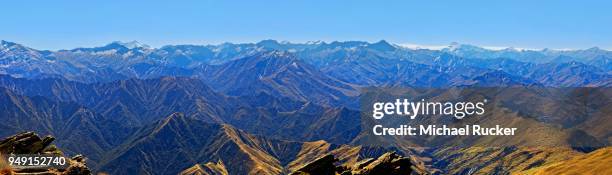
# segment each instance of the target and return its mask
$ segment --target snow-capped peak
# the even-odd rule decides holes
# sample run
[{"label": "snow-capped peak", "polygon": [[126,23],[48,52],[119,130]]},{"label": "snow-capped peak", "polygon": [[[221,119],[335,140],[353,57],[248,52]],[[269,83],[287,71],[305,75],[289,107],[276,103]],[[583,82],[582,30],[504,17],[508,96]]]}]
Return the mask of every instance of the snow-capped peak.
[{"label": "snow-capped peak", "polygon": [[142,48],[150,48],[150,46],[141,43],[137,41],[126,42],[116,41],[114,43],[121,45],[129,49]]},{"label": "snow-capped peak", "polygon": [[304,44],[310,45],[314,45],[325,44],[325,42],[320,40],[315,40],[317,41],[308,41]]},{"label": "snow-capped peak", "polygon": [[443,45],[424,45],[408,43],[403,43],[405,44],[398,44],[398,46],[400,46],[404,48],[415,50],[425,49],[432,50],[441,50],[448,47],[449,46]]},{"label": "snow-capped peak", "polygon": [[0,48],[7,48],[18,45],[18,44],[11,42],[3,40],[0,40]]},{"label": "snow-capped peak", "polygon": [[466,44],[462,44],[455,42],[451,42],[448,47],[448,51],[476,51],[481,50],[479,51],[485,50],[484,48],[472,45]]}]

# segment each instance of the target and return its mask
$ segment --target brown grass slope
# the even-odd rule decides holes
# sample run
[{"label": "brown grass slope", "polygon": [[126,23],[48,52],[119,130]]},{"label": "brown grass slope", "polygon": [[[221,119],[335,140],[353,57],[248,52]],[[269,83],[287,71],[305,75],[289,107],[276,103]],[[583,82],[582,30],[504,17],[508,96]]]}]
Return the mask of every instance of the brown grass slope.
[{"label": "brown grass slope", "polygon": [[517,173],[518,174],[533,174],[537,175],[554,174],[612,174],[612,170],[611,166],[612,160],[612,147],[606,147],[597,150],[590,153],[573,157],[567,160],[558,162]]}]

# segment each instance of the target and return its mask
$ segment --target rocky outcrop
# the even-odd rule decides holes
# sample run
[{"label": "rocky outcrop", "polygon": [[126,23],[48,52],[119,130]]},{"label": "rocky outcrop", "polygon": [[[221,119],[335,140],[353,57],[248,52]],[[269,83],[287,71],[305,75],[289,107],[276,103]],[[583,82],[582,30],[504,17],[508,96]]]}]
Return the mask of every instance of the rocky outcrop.
[{"label": "rocky outcrop", "polygon": [[[44,138],[40,138],[35,132],[25,132],[12,136],[8,137],[0,141],[0,157],[4,157],[3,155],[20,154],[40,154],[49,155],[64,156],[61,150],[60,150],[55,146],[50,143],[56,139],[51,136],[45,136]],[[6,163],[4,158],[0,161],[0,174],[38,174],[61,175],[69,174],[70,175],[90,175],[91,173],[85,162],[85,157],[81,155],[78,155],[67,159],[68,166],[64,169],[56,169],[52,168],[48,169],[24,168],[18,169],[12,167]]]},{"label": "rocky outcrop", "polygon": [[179,173],[179,175],[227,175],[229,174],[225,166],[222,161],[218,161],[217,163],[209,162],[205,164],[196,164],[196,165],[185,170]]},{"label": "rocky outcrop", "polygon": [[325,156],[320,158],[304,166],[292,174],[293,175],[307,175],[311,174],[324,175],[334,175],[337,171],[341,171],[343,167],[337,167],[333,164],[339,160],[332,155],[327,155]]},{"label": "rocky outcrop", "polygon": [[41,138],[36,134],[32,132],[25,132],[6,138],[0,142],[0,153],[7,154],[53,154],[58,155],[62,153],[53,145],[50,143],[56,139],[50,136],[46,136],[43,138]]},{"label": "rocky outcrop", "polygon": [[332,155],[326,155],[304,166],[291,174],[294,175],[333,175],[337,174],[346,175],[373,175],[384,174],[389,175],[422,174],[435,174],[436,172],[428,168],[422,163],[410,157],[405,157],[393,152],[388,152],[375,159],[371,158],[365,159],[351,166],[335,166],[338,160]]}]

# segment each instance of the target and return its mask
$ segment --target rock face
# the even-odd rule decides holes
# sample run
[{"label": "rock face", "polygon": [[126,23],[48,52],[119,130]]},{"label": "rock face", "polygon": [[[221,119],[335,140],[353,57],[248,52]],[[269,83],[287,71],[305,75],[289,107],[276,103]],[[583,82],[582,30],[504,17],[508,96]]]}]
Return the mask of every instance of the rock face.
[{"label": "rock face", "polygon": [[291,174],[295,175],[332,175],[336,174],[347,175],[373,175],[384,174],[389,175],[422,174],[435,174],[436,172],[427,168],[421,163],[409,157],[403,157],[394,152],[388,152],[375,159],[371,158],[360,161],[350,167],[342,166],[335,166],[335,164],[338,160],[332,155],[328,155],[320,158],[306,165]]},{"label": "rock face", "polygon": [[[0,155],[19,154],[47,154],[63,156],[63,152],[55,146],[50,143],[56,139],[51,136],[45,136],[44,138],[40,138],[35,132],[25,132],[12,136],[8,137],[0,141]],[[78,155],[71,158],[67,159],[69,166],[64,169],[14,169],[5,162],[4,157],[0,162],[0,174],[43,174],[62,175],[66,174],[75,175],[90,175],[91,173],[85,162],[85,158],[81,155]]]}]

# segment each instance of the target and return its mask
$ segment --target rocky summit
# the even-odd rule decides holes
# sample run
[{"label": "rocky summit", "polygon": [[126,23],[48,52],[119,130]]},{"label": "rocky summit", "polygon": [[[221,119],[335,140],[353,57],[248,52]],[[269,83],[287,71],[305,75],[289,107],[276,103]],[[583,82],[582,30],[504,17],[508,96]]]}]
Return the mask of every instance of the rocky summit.
[{"label": "rocky summit", "polygon": [[409,157],[405,157],[393,152],[388,152],[375,159],[373,158],[364,159],[351,166],[336,166],[338,160],[332,155],[327,155],[309,163],[291,174],[294,175],[334,175],[338,174],[343,175],[372,175],[385,174],[389,175],[424,174],[436,174],[438,171],[426,167],[423,163]]},{"label": "rocky summit", "polygon": [[47,169],[29,168],[14,168],[7,163],[4,159],[5,155],[20,154],[34,154],[47,155],[64,156],[62,151],[50,143],[56,139],[51,136],[39,137],[35,132],[24,132],[6,138],[0,141],[0,157],[3,157],[0,161],[0,174],[5,175],[27,175],[31,174],[42,175],[90,175],[91,173],[85,162],[85,158],[81,155],[77,155],[71,158],[67,159],[68,166],[64,169],[57,169],[51,168]]}]

